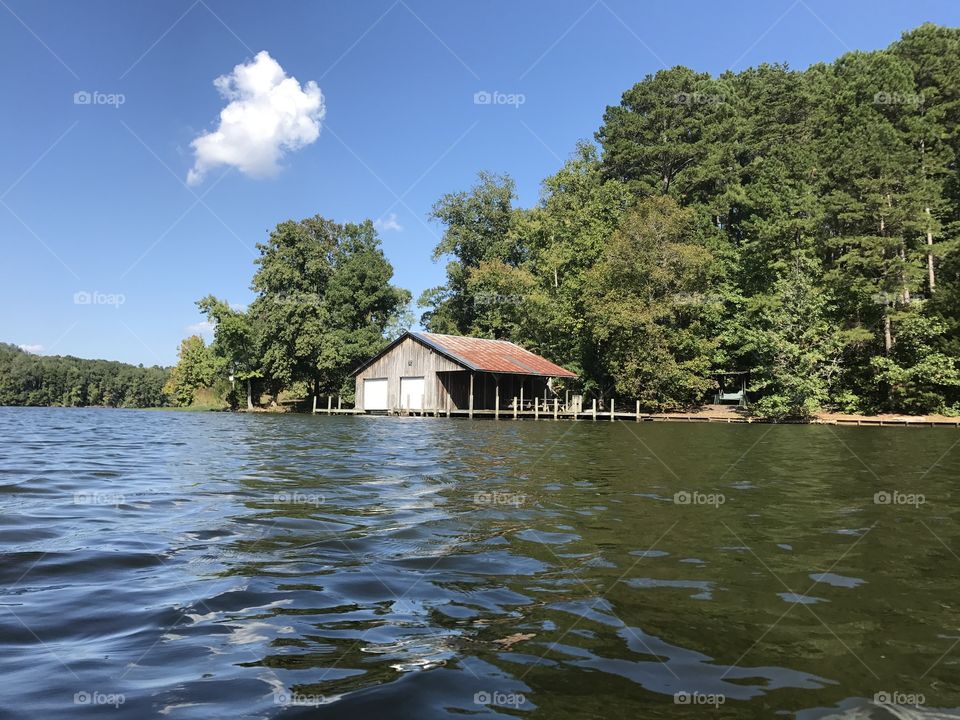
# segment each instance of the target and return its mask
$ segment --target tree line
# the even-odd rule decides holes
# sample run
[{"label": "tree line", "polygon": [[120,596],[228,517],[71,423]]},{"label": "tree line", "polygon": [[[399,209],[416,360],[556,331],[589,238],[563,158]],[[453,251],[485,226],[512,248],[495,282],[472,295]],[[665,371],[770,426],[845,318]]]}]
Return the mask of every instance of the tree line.
[{"label": "tree line", "polygon": [[29,406],[65,406],[69,407],[96,406],[137,408],[156,407],[167,403],[163,388],[168,376],[168,370],[158,367],[135,366],[115,361],[81,359],[69,356],[41,356],[26,352],[15,345],[0,343],[0,405]]},{"label": "tree line", "polygon": [[619,105],[608,107],[593,143],[581,143],[565,166],[543,182],[541,201],[531,209],[517,208],[512,178],[483,172],[473,189],[443,195],[431,213],[446,228],[433,257],[447,259],[447,282],[420,297],[430,331],[512,339],[578,372],[590,393],[638,399],[651,410],[693,407],[712,396],[721,372],[746,371],[756,411],[767,416],[807,415],[825,407],[848,412],[960,412],[960,173],[957,162],[960,151],[960,30],[926,24],[883,51],[850,53],[799,72],[782,65],[765,65],[716,77],[681,66],[655,73],[626,91]]},{"label": "tree line", "polygon": [[[926,24],[880,52],[854,52],[800,71],[768,64],[716,77],[680,66],[645,77],[606,110],[593,142],[580,142],[565,165],[543,181],[540,201],[532,208],[518,207],[511,177],[481,171],[474,188],[442,195],[430,215],[445,228],[433,259],[446,261],[446,282],[420,296],[421,324],[430,331],[513,340],[579,373],[581,389],[594,396],[639,400],[648,411],[687,408],[711,400],[722,373],[745,372],[755,412],[769,417],[806,416],[825,408],[847,412],[960,413],[960,30]],[[242,308],[210,295],[196,303],[215,328],[210,345],[197,335],[182,341],[177,366],[167,371],[67,358],[35,358],[8,345],[0,353],[0,404],[191,404],[205,387],[232,407],[253,407],[261,396],[354,394],[349,372],[412,322],[409,291],[396,287],[372,222],[340,223],[317,216],[280,223],[258,247],[251,305]]]}]

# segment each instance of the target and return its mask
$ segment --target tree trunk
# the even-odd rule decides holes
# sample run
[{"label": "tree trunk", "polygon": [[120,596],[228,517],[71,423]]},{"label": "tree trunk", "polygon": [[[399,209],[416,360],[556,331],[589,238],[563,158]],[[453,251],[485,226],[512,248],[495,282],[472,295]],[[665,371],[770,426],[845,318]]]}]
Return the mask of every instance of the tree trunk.
[{"label": "tree trunk", "polygon": [[885,350],[888,355],[891,351],[893,343],[890,314],[889,316],[889,309],[885,309],[884,314],[884,336]]},{"label": "tree trunk", "polygon": [[930,208],[927,206],[926,211],[928,221],[927,226],[927,244],[928,248],[927,259],[928,285],[929,291],[931,295],[935,292],[935,284],[936,286],[935,276],[934,259],[933,254],[929,250],[933,245],[933,234],[930,222]]},{"label": "tree trunk", "polygon": [[906,252],[905,247],[901,244],[900,257],[902,263],[901,276],[901,282],[902,288],[901,295],[903,302],[905,305],[910,303],[911,297],[910,290],[905,277],[907,259],[906,258]]},{"label": "tree trunk", "polygon": [[252,386],[252,379],[248,377],[247,382],[247,409],[252,411],[253,407]]}]

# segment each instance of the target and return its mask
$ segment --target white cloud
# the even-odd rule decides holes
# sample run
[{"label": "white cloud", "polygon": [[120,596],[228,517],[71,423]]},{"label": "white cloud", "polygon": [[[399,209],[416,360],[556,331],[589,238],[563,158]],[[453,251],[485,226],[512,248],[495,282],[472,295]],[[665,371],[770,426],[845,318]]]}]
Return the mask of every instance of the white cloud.
[{"label": "white cloud", "polygon": [[403,226],[398,221],[396,213],[390,213],[386,219],[382,218],[375,221],[374,225],[378,228],[384,231],[395,231],[399,232],[403,230]]},{"label": "white cloud", "polygon": [[22,350],[28,353],[33,354],[40,354],[44,349],[42,345],[38,344],[20,344],[18,347]]},{"label": "white cloud", "polygon": [[186,179],[192,185],[201,182],[208,171],[217,166],[226,165],[235,167],[250,177],[263,178],[275,175],[280,169],[280,161],[286,152],[297,150],[317,140],[325,113],[324,98],[316,82],[310,81],[303,86],[293,77],[289,77],[281,66],[265,51],[261,51],[249,63],[236,65],[232,73],[218,77],[214,83],[221,96],[229,102],[221,112],[217,128],[198,137],[191,144],[196,156],[195,162]]},{"label": "white cloud", "polygon": [[186,330],[189,335],[199,335],[207,337],[212,337],[215,327],[215,323],[207,320],[196,323],[187,326]]}]

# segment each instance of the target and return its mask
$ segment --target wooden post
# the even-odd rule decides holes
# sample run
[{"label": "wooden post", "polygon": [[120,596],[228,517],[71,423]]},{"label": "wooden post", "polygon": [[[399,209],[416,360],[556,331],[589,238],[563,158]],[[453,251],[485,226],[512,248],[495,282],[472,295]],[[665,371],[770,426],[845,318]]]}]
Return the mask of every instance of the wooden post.
[{"label": "wooden post", "polygon": [[535,396],[534,399],[534,410],[535,420],[539,420],[539,398]]},{"label": "wooden post", "polygon": [[597,417],[597,402],[596,398],[593,399],[592,414],[592,418],[594,422],[596,421]]},{"label": "wooden post", "polygon": [[614,398],[611,398],[610,403],[610,420],[612,423],[615,419],[615,403]]},{"label": "wooden post", "polygon": [[328,395],[328,399],[327,410],[328,415],[331,414],[332,406],[332,396]]},{"label": "wooden post", "polygon": [[556,421],[558,418],[558,397],[554,397],[554,406],[553,419]]},{"label": "wooden post", "polygon": [[312,409],[312,414],[316,414],[317,404],[317,396],[315,395],[313,396]]},{"label": "wooden post", "polygon": [[470,374],[469,397],[469,418],[472,419],[473,417],[474,403],[474,374],[472,371]]},{"label": "wooden post", "polygon": [[342,400],[341,396],[338,395],[338,400],[337,407],[338,413],[341,409],[342,405]]},{"label": "wooden post", "polygon": [[500,405],[499,396],[499,381],[497,380],[495,384],[495,419],[499,421],[499,409]]},{"label": "wooden post", "polygon": [[450,417],[451,405],[451,397],[449,393],[448,392],[446,399],[446,417],[448,418]]},{"label": "wooden post", "polygon": [[520,390],[520,397],[519,395],[521,409],[522,408],[523,402],[523,381],[521,381]]},{"label": "wooden post", "polygon": [[516,396],[514,396],[513,401],[513,419],[516,420],[518,416],[518,405],[517,400],[518,400]]},{"label": "wooden post", "polygon": [[569,390],[566,390],[565,399],[565,407],[569,412],[570,406],[570,400],[569,398],[570,394]]},{"label": "wooden post", "polygon": [[422,393],[421,398],[421,402],[420,415],[421,417],[425,417],[425,397]]},{"label": "wooden post", "polygon": [[640,422],[640,402],[638,399],[636,402],[636,422]]}]

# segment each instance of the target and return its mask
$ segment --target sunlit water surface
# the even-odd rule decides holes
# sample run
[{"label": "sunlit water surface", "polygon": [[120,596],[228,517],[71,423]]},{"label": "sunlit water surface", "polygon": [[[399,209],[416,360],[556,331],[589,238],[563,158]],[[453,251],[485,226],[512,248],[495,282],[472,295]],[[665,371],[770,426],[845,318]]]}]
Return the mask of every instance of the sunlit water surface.
[{"label": "sunlit water surface", "polygon": [[956,430],[793,426],[536,422],[215,414],[104,410],[0,408],[0,718],[259,718],[263,717],[430,718],[503,715],[538,718],[829,717],[926,717],[960,707],[960,530],[954,488],[960,479],[960,435]]}]

